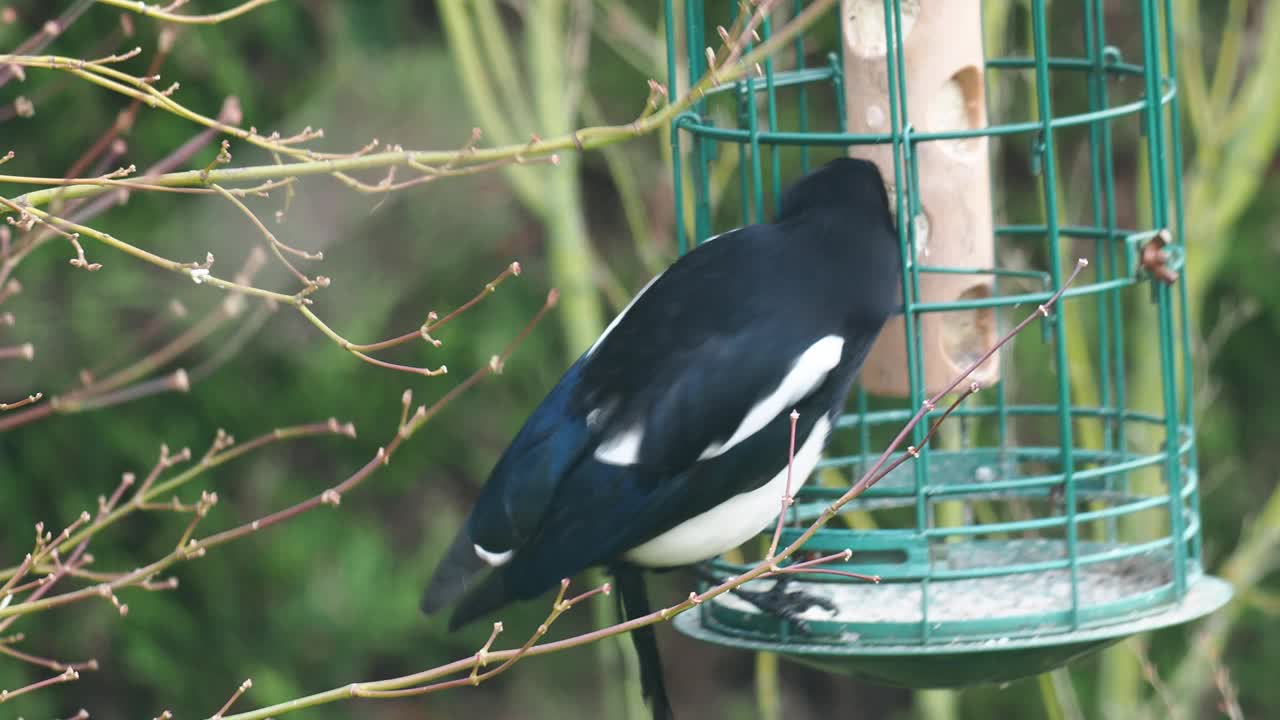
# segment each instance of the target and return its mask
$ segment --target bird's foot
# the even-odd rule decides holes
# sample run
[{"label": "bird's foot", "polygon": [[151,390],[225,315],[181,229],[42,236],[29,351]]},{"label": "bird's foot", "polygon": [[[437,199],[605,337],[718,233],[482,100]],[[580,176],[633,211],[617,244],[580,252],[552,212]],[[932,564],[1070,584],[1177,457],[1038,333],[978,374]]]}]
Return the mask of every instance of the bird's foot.
[{"label": "bird's foot", "polygon": [[810,631],[808,624],[801,616],[811,608],[821,608],[835,616],[838,607],[827,598],[801,590],[786,590],[791,579],[781,576],[768,591],[754,591],[738,588],[731,591],[735,595],[754,606],[764,613],[769,614],[789,622],[806,634]]}]

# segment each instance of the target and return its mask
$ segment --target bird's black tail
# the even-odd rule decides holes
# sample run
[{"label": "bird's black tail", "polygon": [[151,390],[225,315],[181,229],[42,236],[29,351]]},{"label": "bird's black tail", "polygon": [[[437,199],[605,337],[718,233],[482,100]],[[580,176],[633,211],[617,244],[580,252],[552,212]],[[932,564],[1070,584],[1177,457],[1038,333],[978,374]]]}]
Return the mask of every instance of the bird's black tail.
[{"label": "bird's black tail", "polygon": [[[666,691],[654,626],[650,625],[630,631],[639,660],[642,694],[650,705],[654,720],[673,720],[673,713]],[[651,614],[647,593],[641,570],[633,566],[619,565],[613,569],[617,586],[619,611],[627,620]]]},{"label": "bird's black tail", "polygon": [[[422,599],[421,608],[425,614],[433,614],[465,594],[473,597],[485,583],[481,583],[490,567],[475,552],[474,545],[464,525],[437,567]],[[481,603],[486,607],[476,607],[474,601],[470,609],[475,617],[501,605],[501,597],[493,597],[494,602]],[[454,626],[460,625],[455,614]]]}]

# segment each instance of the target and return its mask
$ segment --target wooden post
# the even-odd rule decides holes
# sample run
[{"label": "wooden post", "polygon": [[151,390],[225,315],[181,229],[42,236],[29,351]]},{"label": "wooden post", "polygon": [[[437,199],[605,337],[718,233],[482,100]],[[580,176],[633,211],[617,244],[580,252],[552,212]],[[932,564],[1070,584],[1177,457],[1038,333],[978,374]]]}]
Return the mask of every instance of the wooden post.
[{"label": "wooden post", "polygon": [[[915,133],[986,127],[986,112],[980,0],[900,0],[908,118]],[[912,218],[897,218],[915,226],[916,261],[920,266],[984,269],[995,267],[986,137],[922,142],[916,146],[921,213]],[[850,133],[888,133],[891,128],[884,14],[885,0],[842,0],[845,99]],[[917,327],[921,334],[926,394],[938,390],[996,341],[995,315],[991,308],[921,314]],[[871,393],[904,397],[910,389],[903,321],[898,318],[886,326],[861,371],[861,384]],[[991,275],[923,273],[920,277],[920,302],[951,302],[991,297],[994,282]],[[895,181],[891,145],[852,146],[849,154],[876,162],[889,185],[890,199],[894,199]],[[999,378],[998,358],[991,358],[972,378],[986,385]]]}]

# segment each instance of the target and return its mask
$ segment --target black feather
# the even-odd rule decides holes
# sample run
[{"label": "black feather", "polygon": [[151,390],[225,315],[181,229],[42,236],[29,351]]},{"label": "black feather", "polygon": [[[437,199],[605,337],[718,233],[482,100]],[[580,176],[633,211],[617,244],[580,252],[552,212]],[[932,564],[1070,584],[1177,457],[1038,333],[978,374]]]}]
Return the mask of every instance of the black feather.
[{"label": "black feather", "polygon": [[[638,657],[641,682],[642,695],[650,706],[654,720],[673,720],[673,710],[666,691],[659,650],[653,624],[632,630],[630,634]],[[648,615],[652,612],[648,600],[646,586],[641,569],[627,564],[620,564],[613,569],[616,585],[618,607],[620,615],[629,620]]]},{"label": "black feather", "polygon": [[474,542],[464,527],[457,536],[449,548],[425,591],[421,604],[422,612],[429,614],[434,613],[456,600],[475,586],[484,572],[490,569],[489,565],[482,560],[474,550]]}]

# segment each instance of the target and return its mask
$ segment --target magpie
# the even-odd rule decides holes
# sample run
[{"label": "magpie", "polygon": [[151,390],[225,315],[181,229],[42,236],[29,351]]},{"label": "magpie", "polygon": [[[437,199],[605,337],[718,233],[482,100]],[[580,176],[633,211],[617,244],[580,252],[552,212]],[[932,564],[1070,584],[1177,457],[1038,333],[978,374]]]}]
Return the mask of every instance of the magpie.
[{"label": "magpie", "polygon": [[[885,185],[875,164],[861,159],[837,158],[802,177],[784,193],[774,222],[745,226],[704,241],[648,283],[563,376],[532,414],[499,459],[462,528],[437,567],[423,597],[422,610],[429,615],[458,600],[449,624],[452,630],[515,601],[532,599],[586,568],[603,565],[615,576],[621,612],[630,619],[650,612],[641,570],[664,570],[699,563],[742,544],[776,520],[786,483],[792,411],[798,411],[792,481],[797,489],[814,469],[857,373],[886,320],[900,308],[901,258]],[[657,720],[672,718],[652,626],[631,633],[640,659],[642,689]]]}]

